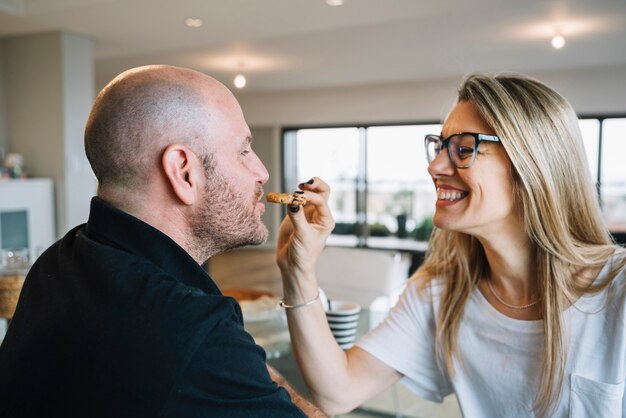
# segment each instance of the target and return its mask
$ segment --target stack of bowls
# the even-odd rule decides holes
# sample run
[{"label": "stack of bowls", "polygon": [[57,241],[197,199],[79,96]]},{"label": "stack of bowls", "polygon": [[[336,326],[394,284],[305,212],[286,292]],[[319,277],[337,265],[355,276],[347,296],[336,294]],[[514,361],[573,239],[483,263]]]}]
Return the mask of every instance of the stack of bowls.
[{"label": "stack of bowls", "polygon": [[356,337],[360,314],[361,306],[353,302],[337,300],[330,300],[326,306],[326,316],[332,333],[340,347],[344,350],[351,348],[354,344]]}]

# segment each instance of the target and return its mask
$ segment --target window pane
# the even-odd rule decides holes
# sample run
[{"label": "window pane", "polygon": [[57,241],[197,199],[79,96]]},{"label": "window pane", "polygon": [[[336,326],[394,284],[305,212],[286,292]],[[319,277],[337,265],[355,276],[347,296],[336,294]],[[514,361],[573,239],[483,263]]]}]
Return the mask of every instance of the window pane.
[{"label": "window pane", "polygon": [[352,234],[351,225],[340,225],[344,223],[353,224],[356,220],[356,180],[358,172],[359,146],[359,128],[331,128],[329,129],[302,129],[297,131],[296,143],[297,151],[297,178],[301,181],[306,181],[314,176],[320,177],[330,185],[331,191],[329,202],[334,218],[338,225],[336,232]]},{"label": "window pane", "polygon": [[590,170],[593,180],[597,182],[598,152],[599,146],[599,131],[600,123],[598,119],[580,119],[579,123],[586,152]]},{"label": "window pane", "polygon": [[626,154],[626,118],[621,119],[606,119],[603,123],[602,148],[601,193],[604,214],[611,230],[616,231],[626,231],[626,166],[625,162]]},{"label": "window pane", "polygon": [[441,125],[411,125],[409,126],[390,126],[372,127],[367,129],[367,178],[368,182],[367,211],[367,221],[370,226],[370,236],[381,236],[393,234],[401,238],[410,237],[418,239],[425,239],[422,233],[425,222],[428,226],[434,210],[435,198],[435,191],[428,173],[423,139],[426,134],[441,132]]}]

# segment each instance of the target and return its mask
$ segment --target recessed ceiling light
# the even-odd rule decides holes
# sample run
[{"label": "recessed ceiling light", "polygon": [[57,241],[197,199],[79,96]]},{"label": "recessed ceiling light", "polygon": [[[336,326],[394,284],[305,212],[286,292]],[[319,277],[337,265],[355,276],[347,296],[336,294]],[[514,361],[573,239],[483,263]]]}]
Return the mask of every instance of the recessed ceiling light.
[{"label": "recessed ceiling light", "polygon": [[185,24],[187,27],[194,28],[198,28],[202,26],[204,24],[203,23],[202,19],[198,18],[186,18],[185,20]]},{"label": "recessed ceiling light", "polygon": [[326,0],[326,4],[330,6],[340,6],[344,4],[344,0]]},{"label": "recessed ceiling light", "polygon": [[242,74],[237,74],[233,82],[235,86],[236,87],[240,89],[246,86],[247,81],[244,75]]},{"label": "recessed ceiling light", "polygon": [[565,39],[562,35],[558,34],[552,38],[551,43],[552,47],[557,50],[563,48],[565,44]]}]

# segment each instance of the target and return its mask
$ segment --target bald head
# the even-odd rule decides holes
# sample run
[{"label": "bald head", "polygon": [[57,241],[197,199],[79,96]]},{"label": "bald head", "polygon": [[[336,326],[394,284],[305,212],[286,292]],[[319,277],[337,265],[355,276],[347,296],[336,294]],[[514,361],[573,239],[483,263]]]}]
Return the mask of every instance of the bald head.
[{"label": "bald head", "polygon": [[121,187],[135,189],[149,183],[158,172],[162,152],[169,144],[178,143],[188,145],[197,155],[211,155],[210,145],[213,125],[219,117],[222,102],[235,100],[229,90],[216,80],[206,75],[189,69],[167,66],[147,66],[126,71],[114,79],[98,94],[86,126],[85,135],[85,147],[87,156],[101,187]]}]

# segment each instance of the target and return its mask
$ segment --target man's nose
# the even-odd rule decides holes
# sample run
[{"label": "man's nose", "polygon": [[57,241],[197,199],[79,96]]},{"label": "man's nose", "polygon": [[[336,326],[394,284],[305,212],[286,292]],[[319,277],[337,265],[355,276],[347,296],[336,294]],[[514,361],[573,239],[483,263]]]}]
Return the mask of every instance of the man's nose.
[{"label": "man's nose", "polygon": [[259,157],[255,154],[256,159],[254,167],[254,173],[257,178],[257,182],[261,184],[265,184],[268,181],[269,177],[269,173],[262,161],[258,158]]}]

